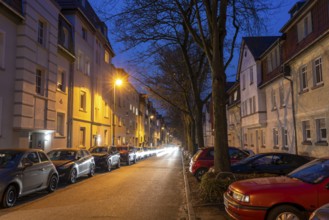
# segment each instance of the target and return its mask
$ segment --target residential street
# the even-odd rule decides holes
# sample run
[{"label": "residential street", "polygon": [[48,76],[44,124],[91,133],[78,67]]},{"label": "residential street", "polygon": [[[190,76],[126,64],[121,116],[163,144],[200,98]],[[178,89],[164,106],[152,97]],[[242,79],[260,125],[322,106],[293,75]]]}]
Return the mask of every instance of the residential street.
[{"label": "residential street", "polygon": [[0,210],[0,219],[11,220],[28,220],[32,219],[36,220],[69,219],[174,219],[187,219],[186,204],[186,200],[184,188],[184,182],[180,152],[178,149],[174,148],[175,150],[169,151],[165,154],[156,156],[140,161],[133,165],[129,166],[123,165],[121,168],[108,173],[99,172],[92,178],[87,177],[79,179],[76,184],[70,185],[60,184],[59,189],[52,194],[38,193],[27,197],[21,198],[13,208]]}]

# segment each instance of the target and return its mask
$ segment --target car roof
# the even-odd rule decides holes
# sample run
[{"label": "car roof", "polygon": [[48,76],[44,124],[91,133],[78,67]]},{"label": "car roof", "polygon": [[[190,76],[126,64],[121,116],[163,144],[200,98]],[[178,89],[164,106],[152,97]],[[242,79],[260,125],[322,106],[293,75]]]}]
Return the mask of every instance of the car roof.
[{"label": "car roof", "polygon": [[24,152],[45,152],[41,149],[31,148],[0,148],[0,151],[9,151]]}]

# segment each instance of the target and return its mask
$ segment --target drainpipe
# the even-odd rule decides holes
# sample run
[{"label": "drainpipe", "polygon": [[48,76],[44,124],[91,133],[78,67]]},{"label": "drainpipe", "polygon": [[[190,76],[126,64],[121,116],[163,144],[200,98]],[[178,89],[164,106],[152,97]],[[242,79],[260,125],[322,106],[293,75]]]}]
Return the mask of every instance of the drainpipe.
[{"label": "drainpipe", "polygon": [[295,149],[296,155],[298,155],[297,138],[296,122],[295,111],[295,106],[294,95],[293,80],[289,78],[286,75],[285,77],[285,73],[283,73],[283,75],[284,79],[288,80],[290,83],[292,98],[292,109],[293,121],[294,133],[295,145]]},{"label": "drainpipe", "polygon": [[73,94],[74,76],[74,62],[71,62],[69,68],[69,75],[68,98],[68,102],[67,109],[68,107],[67,113],[68,111],[67,120],[67,146],[68,148],[72,148],[72,136],[73,130],[72,132],[73,126]]}]

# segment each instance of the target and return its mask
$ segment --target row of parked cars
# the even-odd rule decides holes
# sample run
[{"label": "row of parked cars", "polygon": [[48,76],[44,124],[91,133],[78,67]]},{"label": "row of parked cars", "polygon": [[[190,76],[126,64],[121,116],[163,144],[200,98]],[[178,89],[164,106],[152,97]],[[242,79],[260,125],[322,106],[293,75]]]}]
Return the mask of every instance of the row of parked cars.
[{"label": "row of parked cars", "polygon": [[138,148],[130,146],[120,146],[116,147],[110,146],[93,147],[88,150],[84,149],[70,148],[54,149],[46,154],[43,150],[37,149],[0,149],[0,192],[1,206],[6,208],[13,206],[18,198],[38,191],[45,190],[49,192],[54,192],[57,187],[59,181],[72,184],[76,182],[77,178],[86,175],[90,177],[94,176],[96,169],[110,171],[115,168],[120,168],[122,162],[130,165],[137,162],[137,160],[143,159],[156,154],[156,149]]},{"label": "row of parked cars", "polygon": [[[256,219],[277,220],[289,219],[300,220],[308,219],[313,220],[329,220],[329,158],[324,158],[312,159],[308,157],[286,153],[264,153],[252,155],[244,155],[242,150],[238,148],[240,157],[236,158],[232,151],[237,149],[230,147],[231,171],[234,173],[263,173],[274,174],[277,176],[250,179],[237,181],[231,184],[224,196],[224,203],[226,211],[231,218],[238,220],[252,220]],[[213,163],[213,147],[202,149],[193,156],[190,163],[190,171],[199,179],[200,169],[209,170]]]}]

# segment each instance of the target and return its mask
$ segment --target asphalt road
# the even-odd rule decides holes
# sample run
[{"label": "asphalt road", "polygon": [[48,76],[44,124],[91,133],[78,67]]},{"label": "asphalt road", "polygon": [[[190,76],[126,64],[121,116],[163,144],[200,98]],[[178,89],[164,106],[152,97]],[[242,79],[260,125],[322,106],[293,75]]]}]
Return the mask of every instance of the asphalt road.
[{"label": "asphalt road", "polygon": [[134,219],[153,220],[166,219],[164,220],[177,219],[182,220],[187,219],[185,194],[180,151],[176,149],[159,155],[140,161],[133,165],[129,166],[123,166],[119,169],[109,172],[97,173],[93,178],[80,178],[76,184],[70,185],[60,184],[59,188],[54,193],[50,194],[43,192],[38,193],[19,199],[15,207],[8,209],[0,209],[0,219],[9,220],[58,220],[81,219]]}]

